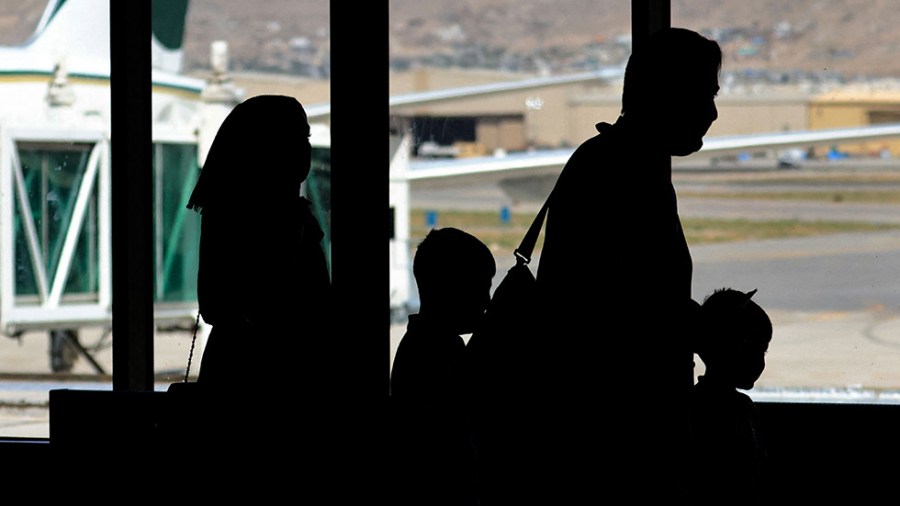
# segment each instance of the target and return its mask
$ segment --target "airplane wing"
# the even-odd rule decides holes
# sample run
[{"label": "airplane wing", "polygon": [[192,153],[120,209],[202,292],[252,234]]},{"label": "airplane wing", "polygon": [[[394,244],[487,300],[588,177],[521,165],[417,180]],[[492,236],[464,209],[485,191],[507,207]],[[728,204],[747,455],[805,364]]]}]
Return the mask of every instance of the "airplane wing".
[{"label": "airplane wing", "polygon": [[532,177],[558,173],[575,149],[560,149],[558,150],[538,150],[531,152],[515,153],[499,156],[474,157],[468,158],[409,161],[406,179],[415,187],[439,185],[443,183],[456,184],[465,184],[477,182],[497,182],[503,179],[513,177]]},{"label": "airplane wing", "polygon": [[[556,176],[574,151],[570,148],[505,154],[496,156],[426,160],[408,160],[404,170],[392,172],[392,181],[408,181],[413,189],[445,184],[495,183],[511,179]],[[900,137],[900,123],[869,126],[787,132],[707,137],[700,152],[681,159],[693,161],[716,157],[763,151],[774,151],[834,144],[842,142],[857,142]],[[395,95],[389,98],[389,108],[428,104],[563,84],[594,81],[615,81],[624,78],[624,66],[606,68],[596,71],[560,76],[530,78],[522,80]],[[330,116],[330,103],[306,106],[310,120],[322,120]]]},{"label": "airplane wing", "polygon": [[[445,184],[467,184],[471,182],[493,183],[512,178],[557,175],[573,152],[573,149],[544,150],[495,156],[449,159],[409,161],[406,177],[414,188],[419,188]],[[792,148],[803,148],[847,142],[857,142],[900,137],[900,122],[873,126],[726,136],[706,137],[702,150],[683,159],[695,160],[757,151],[780,150]]]},{"label": "airplane wing", "polygon": [[859,142],[900,137],[900,123],[891,123],[871,126],[770,133],[713,137],[709,137],[704,140],[704,147],[697,155],[703,156],[708,155],[715,156],[741,153],[751,151],[770,150],[827,145],[844,142]]},{"label": "airplane wing", "polygon": [[303,105],[307,114],[308,120],[311,122],[315,120],[322,120],[330,116],[331,106],[330,108],[330,103],[324,103],[320,104]]},{"label": "airplane wing", "polygon": [[[514,91],[533,89],[555,85],[594,81],[603,82],[608,82],[622,79],[624,75],[624,66],[611,66],[594,71],[558,76],[549,76],[486,84],[393,95],[389,99],[389,108],[438,103],[466,98],[472,98]],[[324,119],[330,115],[330,104],[324,103],[305,106],[309,120]]]},{"label": "airplane wing", "polygon": [[622,79],[624,75],[624,66],[615,66],[601,69],[597,71],[557,76],[542,77],[513,81],[461,87],[390,96],[390,107],[431,104],[439,102],[469,98],[501,93],[531,89],[555,85],[592,81],[605,82]]}]

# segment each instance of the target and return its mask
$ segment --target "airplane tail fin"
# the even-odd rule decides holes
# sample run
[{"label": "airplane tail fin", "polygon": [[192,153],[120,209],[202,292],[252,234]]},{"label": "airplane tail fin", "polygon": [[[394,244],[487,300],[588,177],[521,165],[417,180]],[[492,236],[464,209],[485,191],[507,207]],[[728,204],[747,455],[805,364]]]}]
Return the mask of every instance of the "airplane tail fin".
[{"label": "airplane tail fin", "polygon": [[188,11],[189,0],[152,0],[152,60],[154,68],[171,73],[180,73],[182,69],[183,43]]},{"label": "airplane tail fin", "polygon": [[[98,72],[100,68],[108,68],[109,52],[109,0],[49,0],[35,31],[26,43],[32,54],[44,54],[56,60],[64,59],[71,72]],[[152,0],[151,9],[152,35],[151,40],[153,68],[165,72],[180,73],[182,66],[183,44],[189,0]]]},{"label": "airplane tail fin", "polygon": [[49,1],[31,37],[30,42],[38,38],[39,35],[46,29],[50,22],[56,15],[66,0],[49,0]]}]

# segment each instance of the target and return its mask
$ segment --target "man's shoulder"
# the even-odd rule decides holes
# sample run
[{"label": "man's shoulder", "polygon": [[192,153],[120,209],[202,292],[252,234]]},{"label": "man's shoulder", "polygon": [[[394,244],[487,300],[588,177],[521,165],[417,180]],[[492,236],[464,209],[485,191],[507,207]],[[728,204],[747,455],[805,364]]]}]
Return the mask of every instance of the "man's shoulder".
[{"label": "man's shoulder", "polygon": [[607,162],[615,162],[621,159],[630,151],[628,139],[615,129],[611,128],[607,129],[599,129],[598,133],[582,142],[575,150],[569,160],[569,164],[585,162],[589,161],[593,164]]},{"label": "man's shoulder", "polygon": [[624,162],[624,152],[609,135],[600,133],[586,140],[579,145],[568,159],[557,181],[557,187],[564,187],[561,191],[568,192],[596,191],[598,184],[614,184],[621,176],[623,172],[614,169],[622,166]]},{"label": "man's shoulder", "polygon": [[576,149],[574,153],[576,155],[581,154],[598,152],[610,150],[613,146],[610,140],[610,136],[599,133],[582,142]]}]

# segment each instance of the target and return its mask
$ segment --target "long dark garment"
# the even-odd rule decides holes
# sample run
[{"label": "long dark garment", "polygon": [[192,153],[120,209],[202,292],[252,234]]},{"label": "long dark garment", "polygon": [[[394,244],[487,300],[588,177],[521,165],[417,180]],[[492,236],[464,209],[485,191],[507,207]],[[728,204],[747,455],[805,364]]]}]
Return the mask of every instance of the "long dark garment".
[{"label": "long dark garment", "polygon": [[627,497],[629,502],[658,501],[654,504],[679,504],[688,501],[683,476],[689,433],[687,402],[693,378],[693,355],[690,343],[691,322],[697,305],[691,300],[692,261],[678,215],[669,156],[648,149],[649,140],[619,123],[598,125],[599,134],[579,146],[557,180],[547,218],[546,235],[536,276],[545,314],[541,376],[547,380],[536,402],[545,416],[535,422],[544,444],[537,466],[547,478],[545,490],[556,498],[561,494],[580,501]]}]

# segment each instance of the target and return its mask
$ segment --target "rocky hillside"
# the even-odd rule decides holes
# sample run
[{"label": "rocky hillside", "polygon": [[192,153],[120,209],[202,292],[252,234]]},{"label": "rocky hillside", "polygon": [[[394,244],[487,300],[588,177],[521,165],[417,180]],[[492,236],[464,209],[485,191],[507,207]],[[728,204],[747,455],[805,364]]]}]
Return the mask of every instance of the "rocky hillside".
[{"label": "rocky hillside", "polygon": [[[610,0],[389,0],[391,56],[396,65],[418,64],[501,67],[531,71],[543,65],[553,70],[604,63],[627,55],[627,38],[630,28],[628,1]],[[726,50],[727,67],[768,70],[839,71],[846,75],[900,75],[900,11],[897,0],[672,0],[673,24],[700,30],[719,40]],[[211,41],[224,38],[230,42],[233,66],[237,69],[312,75],[321,74],[328,64],[328,2],[324,0],[191,0],[185,44],[187,71],[206,68]],[[0,44],[20,43],[32,32],[47,0],[3,0],[0,4]]]}]

